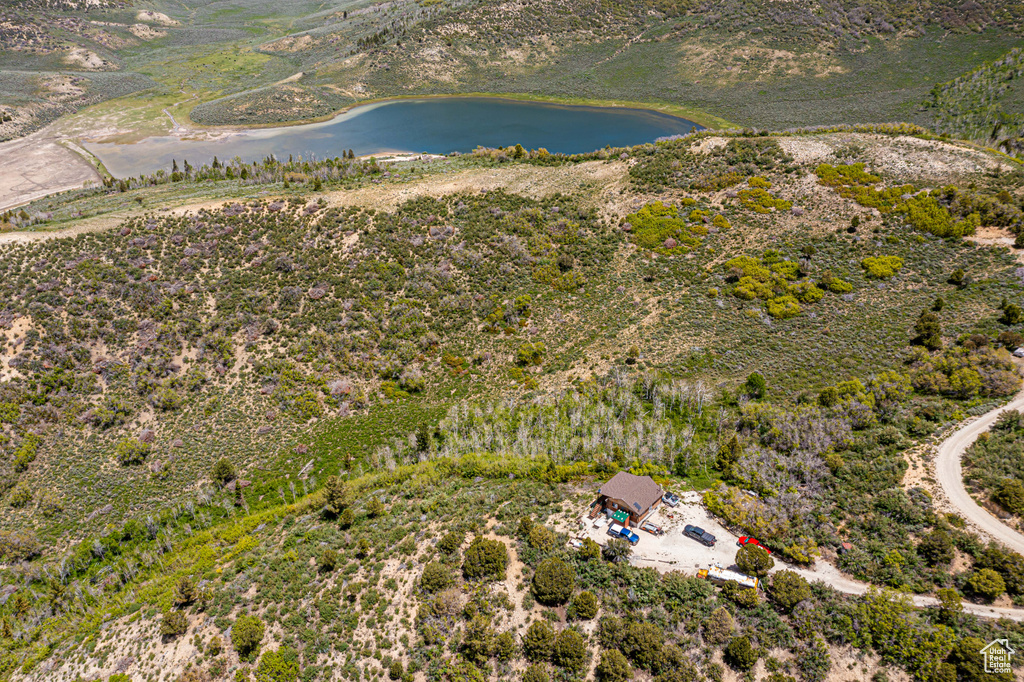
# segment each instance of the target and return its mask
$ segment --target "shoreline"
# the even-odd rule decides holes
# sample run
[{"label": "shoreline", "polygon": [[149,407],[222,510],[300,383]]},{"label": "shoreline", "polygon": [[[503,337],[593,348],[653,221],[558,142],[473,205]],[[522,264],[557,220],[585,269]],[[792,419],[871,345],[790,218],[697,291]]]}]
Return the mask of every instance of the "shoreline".
[{"label": "shoreline", "polygon": [[184,125],[178,122],[178,129],[196,132],[222,132],[226,134],[251,130],[264,130],[278,128],[290,128],[305,125],[328,122],[357,108],[374,104],[420,99],[471,98],[502,99],[512,101],[545,103],[569,107],[609,108],[655,112],[694,123],[706,129],[738,130],[742,127],[727,120],[700,110],[674,104],[607,99],[571,98],[525,93],[504,93],[468,92],[460,93],[395,95],[367,99],[352,103],[323,116],[282,122],[242,124],[210,125],[200,124],[189,119]]}]

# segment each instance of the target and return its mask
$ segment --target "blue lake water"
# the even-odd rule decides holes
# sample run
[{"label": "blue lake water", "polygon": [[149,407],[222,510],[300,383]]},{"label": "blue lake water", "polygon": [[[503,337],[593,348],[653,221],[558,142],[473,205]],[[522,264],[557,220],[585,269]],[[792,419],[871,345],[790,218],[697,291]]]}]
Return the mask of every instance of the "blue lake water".
[{"label": "blue lake water", "polygon": [[442,154],[471,151],[478,146],[495,147],[521,144],[528,149],[546,148],[551,153],[585,153],[607,146],[618,147],[653,142],[656,138],[686,133],[701,127],[687,120],[648,110],[563,105],[492,98],[443,98],[406,99],[359,106],[326,122],[279,128],[255,129],[206,140],[189,140],[170,136],[149,138],[133,144],[85,143],[85,147],[99,158],[114,177],[134,176],[170,168],[172,160],[187,160],[193,165],[208,163],[216,156],[223,161],[237,156],[248,162],[261,160],[272,154],[282,160],[290,155],[317,158],[338,157],[351,148],[357,155],[403,152]]}]

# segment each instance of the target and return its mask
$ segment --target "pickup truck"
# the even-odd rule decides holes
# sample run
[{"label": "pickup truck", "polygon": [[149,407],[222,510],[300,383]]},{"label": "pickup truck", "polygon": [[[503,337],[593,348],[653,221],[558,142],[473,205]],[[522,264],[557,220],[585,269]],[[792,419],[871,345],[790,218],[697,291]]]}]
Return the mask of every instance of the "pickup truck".
[{"label": "pickup truck", "polygon": [[640,538],[638,535],[629,529],[617,523],[614,523],[609,526],[608,534],[614,537],[628,540],[633,545],[637,544]]},{"label": "pickup truck", "polygon": [[716,543],[716,537],[699,527],[690,525],[686,525],[683,532],[687,536],[709,547],[713,547]]}]

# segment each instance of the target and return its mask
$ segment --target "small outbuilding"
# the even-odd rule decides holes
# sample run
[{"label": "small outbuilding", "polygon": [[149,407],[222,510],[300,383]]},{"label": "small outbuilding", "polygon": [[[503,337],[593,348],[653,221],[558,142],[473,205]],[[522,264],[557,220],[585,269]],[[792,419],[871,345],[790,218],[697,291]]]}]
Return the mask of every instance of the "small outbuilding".
[{"label": "small outbuilding", "polygon": [[623,525],[636,526],[654,509],[661,503],[664,492],[650,476],[639,476],[625,472],[619,472],[600,488],[598,503],[602,510],[610,510],[620,516],[628,515],[628,521]]}]

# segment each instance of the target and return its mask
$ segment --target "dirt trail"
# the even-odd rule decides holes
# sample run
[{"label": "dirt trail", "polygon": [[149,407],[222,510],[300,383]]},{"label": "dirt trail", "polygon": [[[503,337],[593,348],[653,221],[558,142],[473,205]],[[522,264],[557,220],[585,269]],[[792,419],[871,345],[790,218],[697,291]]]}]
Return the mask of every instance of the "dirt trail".
[{"label": "dirt trail", "polygon": [[[331,207],[355,205],[390,211],[407,200],[420,196],[440,196],[452,193],[500,189],[514,193],[537,197],[556,192],[585,192],[596,197],[614,187],[624,186],[626,167],[624,163],[595,161],[564,167],[540,167],[526,166],[474,169],[430,176],[414,182],[371,185],[352,190],[338,190],[308,195],[308,199],[323,197]],[[74,236],[113,228],[128,217],[153,211],[141,207],[137,210],[122,211],[81,219],[66,228],[47,231],[19,231],[0,233],[0,243],[22,243]],[[208,199],[171,207],[168,213],[174,215],[214,208],[238,201],[245,201],[252,197],[227,197],[220,199]],[[275,199],[271,194],[259,198]],[[262,188],[253,187],[254,193]]]},{"label": "dirt trail", "polygon": [[962,455],[981,433],[989,430],[1003,412],[1009,410],[1019,410],[1024,408],[1024,392],[1009,403],[985,414],[958,429],[939,446],[936,461],[936,477],[951,506],[963,517],[984,533],[1018,553],[1024,554],[1024,536],[1003,523],[975,502],[964,487],[961,461]]}]

